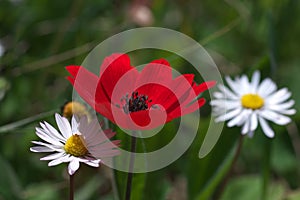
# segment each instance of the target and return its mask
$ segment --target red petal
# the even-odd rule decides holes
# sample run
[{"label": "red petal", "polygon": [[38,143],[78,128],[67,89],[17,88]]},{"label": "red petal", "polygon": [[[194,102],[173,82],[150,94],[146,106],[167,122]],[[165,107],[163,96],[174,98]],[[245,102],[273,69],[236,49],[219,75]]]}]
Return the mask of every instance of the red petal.
[{"label": "red petal", "polygon": [[183,116],[190,113],[194,112],[204,105],[206,101],[205,100],[204,98],[200,98],[199,100],[193,103],[187,107],[182,105],[179,107],[178,107],[170,113],[169,113],[167,122],[168,122],[172,120],[181,116]]},{"label": "red petal", "polygon": [[172,69],[167,61],[163,59],[158,59],[160,60],[155,60],[145,66],[141,72],[137,81],[138,84],[153,83],[166,83],[171,80],[172,80]]},{"label": "red petal", "polygon": [[156,96],[158,91],[156,90],[159,89],[155,87],[158,85],[161,85],[167,87],[169,83],[172,79],[172,70],[169,64],[166,60],[162,59],[158,59],[160,60],[155,60],[145,66],[141,72],[137,80],[136,84],[136,88],[138,88],[142,87],[143,92],[147,92],[146,95],[151,96]]},{"label": "red petal", "polygon": [[170,65],[168,61],[162,58],[160,59],[159,59],[151,61],[151,63],[152,63],[156,64],[154,63],[159,64],[166,66],[169,66],[170,68]]},{"label": "red petal", "polygon": [[215,86],[216,82],[217,81],[207,81],[209,82],[204,82],[198,85],[199,86],[195,85],[193,88],[194,90],[197,95],[198,95],[206,90],[207,90],[212,87]]},{"label": "red petal", "polygon": [[74,85],[75,79],[73,77],[69,76],[70,77],[66,77],[69,82],[73,85]]},{"label": "red petal", "polygon": [[125,54],[113,54],[110,56],[105,58],[102,65],[101,64],[100,73],[100,82],[101,86],[102,87],[98,86],[97,90],[104,90],[105,93],[108,98],[111,98],[111,96],[115,86],[121,77],[127,72],[133,69],[133,73],[137,74],[138,73],[135,68],[130,65],[130,58]]},{"label": "red petal", "polygon": [[77,77],[76,76],[78,72],[81,67],[82,66],[69,65],[71,66],[66,66],[66,69],[73,77]]},{"label": "red petal", "polygon": [[203,98],[198,99],[196,102],[195,102],[190,105],[187,106],[184,110],[183,116],[184,115],[194,112],[203,106],[206,102],[207,101]]},{"label": "red petal", "polygon": [[149,105],[157,104],[162,106],[165,110],[167,110],[171,102],[177,101],[177,99],[172,90],[171,90],[165,86],[157,84],[148,84],[138,88],[138,92],[141,94],[148,95],[149,100],[153,100],[152,101]]},{"label": "red petal", "polygon": [[97,112],[103,116],[104,116],[114,123],[115,123],[111,108],[111,104],[108,102],[102,102],[100,103],[96,103],[95,108],[94,108],[96,111]]},{"label": "red petal", "polygon": [[95,106],[95,100],[96,86],[98,81],[98,77],[94,74],[90,72],[83,67],[79,66],[68,66],[66,67],[67,71],[73,76],[66,77],[73,85],[75,89],[78,93],[90,106],[94,108]]},{"label": "red petal", "polygon": [[115,124],[125,129],[132,130],[149,130],[164,124],[166,121],[167,116],[166,112],[162,109],[157,109],[143,110],[127,114],[116,109],[113,109],[114,117]]},{"label": "red petal", "polygon": [[146,110],[130,113],[130,116],[132,120],[132,125],[133,130],[147,130],[152,129],[156,127],[160,126],[166,123],[167,114],[166,113],[164,110],[156,109],[149,109],[151,110]]},{"label": "red petal", "polygon": [[[181,104],[182,105],[186,103],[184,102],[189,102],[196,98],[196,95],[191,91],[192,89],[191,83],[192,84],[194,77],[194,75],[192,74],[185,74],[183,75],[178,77],[174,80],[173,81],[170,87],[171,90],[175,92],[176,98],[174,102],[174,100],[169,102],[169,104],[167,104],[168,109],[167,110],[168,113],[175,109]],[[193,97],[192,99],[187,97]]]},{"label": "red petal", "polygon": [[130,113],[130,116],[134,123],[139,126],[144,127],[150,124],[151,120],[149,115],[149,111],[147,110],[141,110],[143,111],[134,112]]},{"label": "red petal", "polygon": [[199,95],[206,90],[207,90],[215,85],[216,82],[214,81],[207,81],[209,82],[204,82],[198,85],[198,87],[195,83],[193,86],[193,90],[195,91],[190,91],[188,95],[189,95],[184,101],[180,101],[183,106],[189,106],[188,104],[190,103],[197,98],[199,98]]},{"label": "red petal", "polygon": [[135,86],[137,76],[136,72],[138,72],[135,70],[131,70],[127,72],[121,77],[120,78],[118,82],[115,86],[112,93],[111,97],[111,101],[114,105],[115,104],[123,105],[124,102],[121,102],[121,100],[127,93],[130,97],[132,93],[133,92],[137,90],[137,89]]}]

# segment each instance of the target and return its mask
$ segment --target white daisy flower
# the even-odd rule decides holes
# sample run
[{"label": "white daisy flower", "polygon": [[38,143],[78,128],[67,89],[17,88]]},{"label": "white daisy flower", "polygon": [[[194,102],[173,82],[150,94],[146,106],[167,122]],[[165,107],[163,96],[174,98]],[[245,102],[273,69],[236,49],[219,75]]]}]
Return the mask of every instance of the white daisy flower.
[{"label": "white daisy flower", "polygon": [[69,162],[68,169],[68,174],[73,175],[79,167],[81,161],[82,162],[93,167],[99,167],[102,158],[115,156],[119,154],[119,150],[116,149],[120,141],[110,141],[108,140],[116,134],[110,130],[102,130],[97,119],[93,119],[89,124],[86,117],[77,118],[73,116],[70,124],[67,118],[63,117],[58,114],[54,114],[59,131],[46,122],[40,124],[41,127],[36,127],[36,135],[46,142],[34,141],[31,142],[37,145],[29,149],[33,152],[52,152],[54,153],[40,159],[43,160],[49,160],[48,166],[54,166],[62,163]]},{"label": "white daisy flower", "polygon": [[230,127],[237,126],[242,126],[241,134],[252,137],[259,123],[265,135],[271,138],[274,137],[274,132],[269,125],[268,120],[279,125],[285,125],[292,121],[290,118],[285,115],[295,115],[296,110],[291,107],[295,104],[294,100],[288,100],[291,96],[291,91],[290,93],[286,87],[278,90],[276,84],[271,79],[267,78],[260,83],[260,74],[257,70],[253,75],[251,81],[244,75],[240,77],[236,77],[234,81],[228,77],[225,78],[229,87],[222,85],[218,85],[219,91],[214,93],[213,95],[215,99],[210,103],[213,108],[213,112],[216,117],[215,122],[228,121],[227,125]]}]

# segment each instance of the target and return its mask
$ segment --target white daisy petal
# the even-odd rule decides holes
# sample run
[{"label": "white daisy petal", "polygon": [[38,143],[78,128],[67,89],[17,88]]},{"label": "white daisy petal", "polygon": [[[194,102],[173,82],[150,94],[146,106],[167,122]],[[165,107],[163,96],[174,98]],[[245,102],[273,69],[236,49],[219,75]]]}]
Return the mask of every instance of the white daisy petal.
[{"label": "white daisy petal", "polygon": [[212,111],[212,115],[216,117],[222,115],[223,115],[227,112],[229,111],[225,108],[217,107],[218,106],[213,106]]},{"label": "white daisy petal", "polygon": [[241,131],[242,135],[244,135],[248,134],[250,130],[250,125],[249,127],[250,123],[250,119],[247,119],[244,124],[242,128],[242,133]]},{"label": "white daisy petal", "polygon": [[240,95],[241,93],[239,92],[241,92],[238,84],[237,84],[229,77],[225,77],[227,83],[232,90],[235,94]]},{"label": "white daisy petal", "polygon": [[261,117],[258,117],[259,121],[260,124],[265,135],[270,138],[273,138],[275,134],[274,132],[270,127],[266,121],[266,120]]},{"label": "white daisy petal", "polygon": [[264,79],[258,88],[257,93],[263,97],[265,98],[266,97],[270,94],[274,92],[277,88],[273,81],[271,79],[267,78],[265,79]]},{"label": "white daisy petal", "polygon": [[251,81],[251,85],[250,92],[253,93],[257,93],[259,81],[260,81],[260,75],[259,71],[255,71],[252,77]]},{"label": "white daisy petal", "polygon": [[112,142],[108,140],[107,142],[99,144],[100,145],[93,146],[89,146],[89,151],[93,151],[91,150],[96,148],[97,150],[98,151],[102,153],[102,151],[109,150],[113,149],[117,147],[115,144],[116,143],[120,142],[116,140]]},{"label": "white daisy petal", "polygon": [[224,93],[220,92],[214,92],[213,94],[214,98],[219,99],[225,98],[225,97]]},{"label": "white daisy petal", "polygon": [[262,112],[261,110],[259,114],[266,119],[267,119],[277,124],[281,125],[285,125],[291,122],[291,119],[290,118],[280,114],[272,111],[270,110],[263,110]]},{"label": "white daisy petal", "polygon": [[98,138],[97,135],[94,139],[86,140],[87,145],[90,147],[92,147],[96,145],[100,145],[101,143],[101,145],[105,143],[105,141],[109,140],[107,138],[105,139],[101,139],[105,137],[105,135],[103,135],[103,132],[101,136],[99,132]]},{"label": "white daisy petal", "polygon": [[51,148],[44,146],[34,146],[36,147],[32,147],[31,146],[30,151],[35,152],[54,152],[55,150]]},{"label": "white daisy petal", "polygon": [[210,105],[214,106],[218,106],[220,107],[222,106],[228,110],[239,107],[241,105],[240,101],[236,101],[228,100],[229,101],[223,100],[212,100],[210,103]]},{"label": "white daisy petal", "polygon": [[238,126],[242,126],[245,122],[247,119],[248,121],[253,111],[250,109],[244,109],[242,115],[242,120],[239,121],[237,125]]},{"label": "white daisy petal", "polygon": [[291,97],[291,93],[286,89],[288,88],[283,88],[271,95],[266,98],[266,102],[267,100],[269,104],[277,104],[285,101],[289,98]]},{"label": "white daisy petal", "polygon": [[82,162],[83,162],[88,165],[94,167],[99,167],[100,163],[100,162],[99,158],[98,160],[94,160],[82,159],[81,163]]},{"label": "white daisy petal", "polygon": [[[84,137],[87,139],[85,140],[90,140],[96,136],[100,135],[98,133],[100,129],[101,131],[101,125],[100,127],[99,123],[97,119],[95,119],[91,121],[88,127],[86,126],[80,126],[80,132],[86,133],[84,135]],[[87,123],[87,118],[86,120],[82,119],[81,122],[81,124]]]},{"label": "white daisy petal", "polygon": [[33,144],[35,144],[47,147],[54,150],[55,151],[61,152],[62,150],[62,146],[58,146],[42,142],[36,141],[32,141]]},{"label": "white daisy petal", "polygon": [[65,162],[69,162],[73,160],[75,158],[77,158],[69,154],[67,154],[62,158],[64,161]]},{"label": "white daisy petal", "polygon": [[79,132],[78,127],[78,123],[74,115],[71,120],[72,126],[71,124],[72,132],[72,133],[76,133]]},{"label": "white daisy petal", "polygon": [[280,104],[272,104],[266,105],[267,108],[273,110],[278,111],[291,108],[295,103],[295,102],[294,100],[290,100],[290,101]]},{"label": "white daisy petal", "polygon": [[291,92],[289,92],[287,88],[283,88],[277,91],[277,85],[269,78],[264,79],[260,84],[260,75],[259,71],[255,71],[251,79],[244,75],[232,79],[226,76],[225,78],[229,88],[221,85],[219,87],[220,91],[213,94],[214,98],[210,103],[216,122],[227,121],[227,127],[241,126],[241,132],[244,136],[246,134],[251,138],[260,123],[267,137],[274,137],[274,131],[271,129],[266,120],[271,121],[279,125],[287,125],[291,120],[287,115],[292,115],[296,113],[296,111],[293,107],[295,103],[294,100],[288,100],[291,96]]},{"label": "white daisy petal", "polygon": [[251,112],[250,110],[250,113],[248,109],[246,109],[242,111],[240,115],[237,116],[231,120],[227,123],[228,127],[239,126],[243,124],[244,122],[245,124],[245,120],[247,120],[250,116]]},{"label": "white daisy petal", "polygon": [[53,160],[61,157],[66,153],[62,152],[57,153],[51,154],[47,156],[41,158],[40,160]]},{"label": "white daisy petal", "polygon": [[264,106],[267,107],[265,108],[276,112],[277,112],[281,114],[288,115],[292,115],[296,113],[296,110],[294,109],[290,109],[294,104],[295,103],[294,100],[291,100],[285,103],[279,104],[274,104]]},{"label": "white daisy petal", "polygon": [[288,110],[278,110],[277,112],[281,114],[288,115],[293,115],[297,112],[296,111],[295,109],[290,109]]},{"label": "white daisy petal", "polygon": [[74,159],[69,163],[68,168],[68,173],[71,175],[73,175],[78,169],[80,165],[78,160],[76,159]]},{"label": "white daisy petal", "polygon": [[36,130],[36,135],[42,139],[43,140],[49,143],[56,145],[62,145],[60,141],[58,140],[54,140],[56,139],[52,137],[56,137],[55,136],[48,134],[46,134],[43,130],[43,129],[37,127]]},{"label": "white daisy petal", "polygon": [[68,138],[72,136],[72,130],[70,125],[67,119],[63,117],[58,114],[55,114],[55,118],[59,129],[62,134],[65,138]]},{"label": "white daisy petal", "polygon": [[237,99],[238,97],[238,96],[230,91],[226,86],[222,85],[218,85],[218,87],[220,90],[221,91],[222,91],[225,96],[226,98],[226,96],[230,99]]},{"label": "white daisy petal", "polygon": [[45,124],[41,123],[40,122],[41,127],[45,130],[43,131],[46,131],[46,133],[54,135],[58,140],[65,142],[67,138],[65,138],[52,126],[48,123],[46,122],[43,123]]},{"label": "white daisy petal", "polygon": [[[51,125],[46,122],[40,124],[41,128],[37,127],[36,130],[36,135],[46,142],[32,141],[36,146],[29,148],[33,152],[54,152],[40,159],[50,161],[47,166],[54,166],[63,163],[69,163],[68,168],[69,175],[73,175],[78,169],[81,162],[94,167],[99,167],[100,163],[100,158],[105,157],[112,157],[121,153],[117,148],[120,142],[119,140],[111,141],[109,140],[115,133],[110,130],[102,130],[100,125],[96,118],[89,124],[86,117],[77,118],[73,116],[70,123],[66,118],[62,117],[58,114],[55,115],[56,122],[61,134]],[[91,148],[92,152],[89,152]]]},{"label": "white daisy petal", "polygon": [[98,151],[91,151],[92,155],[93,155],[98,158],[101,158],[112,157],[116,156],[120,154],[119,150],[111,150],[109,151],[102,151],[101,153]]},{"label": "white daisy petal", "polygon": [[254,112],[251,114],[250,125],[250,131],[252,131],[256,130],[256,129],[258,125],[258,121],[256,112]]},{"label": "white daisy petal", "polygon": [[242,120],[242,116],[238,115],[240,116],[237,116],[229,121],[227,124],[228,127],[232,127],[237,125],[239,121],[240,121]]},{"label": "white daisy petal", "polygon": [[62,158],[58,158],[58,159],[53,160],[47,164],[49,165],[47,166],[51,166],[49,167],[54,166],[62,163],[64,162],[60,159]]},{"label": "white daisy petal", "polygon": [[237,108],[229,112],[224,114],[225,115],[221,115],[215,119],[216,122],[227,121],[227,120],[237,116],[239,113],[240,115],[241,109],[240,107]]},{"label": "white daisy petal", "polygon": [[250,84],[247,76],[243,75],[240,80],[241,86],[243,90],[243,92],[251,93],[250,88]]}]

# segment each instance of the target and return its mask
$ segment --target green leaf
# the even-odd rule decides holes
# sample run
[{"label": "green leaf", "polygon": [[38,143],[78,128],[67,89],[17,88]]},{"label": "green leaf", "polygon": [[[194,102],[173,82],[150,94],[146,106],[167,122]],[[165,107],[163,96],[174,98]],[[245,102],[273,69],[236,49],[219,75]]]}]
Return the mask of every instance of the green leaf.
[{"label": "green leaf", "polygon": [[[232,179],[227,186],[221,200],[247,200],[260,199],[261,196],[262,180],[260,176],[256,175],[250,176],[252,175],[247,175]],[[282,200],[285,192],[285,187],[282,185],[278,183],[273,183],[269,185],[268,190],[268,196],[269,197],[264,200]]]},{"label": "green leaf", "polygon": [[74,196],[75,198],[75,200],[83,200],[90,199],[93,194],[95,194],[103,182],[103,179],[100,179],[99,176],[96,175],[90,179],[89,180],[87,183],[83,184],[81,184],[82,186],[76,191]]},{"label": "green leaf", "polygon": [[32,184],[28,186],[24,192],[26,199],[37,200],[48,200],[57,199],[61,198],[59,192],[61,189],[59,184],[56,184],[52,182],[41,182],[43,183]]},{"label": "green leaf", "polygon": [[170,187],[169,183],[163,178],[165,178],[166,170],[164,169],[153,172],[151,172],[147,173],[147,178],[146,180],[144,193],[142,198],[140,199],[147,200],[154,200],[152,199],[159,200],[165,200],[167,192]]},{"label": "green leaf", "polygon": [[234,155],[235,143],[239,135],[238,128],[233,128],[229,130],[228,128],[224,127],[226,134],[222,134],[220,138],[216,144],[213,149],[205,158],[199,159],[198,152],[205,136],[205,132],[209,125],[209,119],[201,119],[201,126],[198,132],[198,134],[191,149],[188,153],[189,157],[187,169],[188,185],[189,199],[202,199],[206,200],[211,198],[217,187],[222,179],[228,171]]},{"label": "green leaf", "polygon": [[[143,173],[135,173],[137,174],[133,174],[133,177],[131,191],[131,199],[143,199],[142,197],[144,193],[146,177],[147,174]],[[128,173],[122,172],[115,170],[114,171],[114,176],[118,192],[119,199],[124,199],[125,193],[126,192],[127,180]]]},{"label": "green leaf", "polygon": [[7,162],[1,155],[0,157],[0,167],[1,171],[0,176],[0,196],[4,197],[4,199],[21,199],[22,193],[22,187],[18,178],[17,175],[12,167],[9,162]]},{"label": "green leaf", "polygon": [[[237,147],[231,149],[231,151],[220,165],[212,177],[211,176],[204,187],[203,191],[196,197],[196,199],[201,200],[209,199],[215,191],[218,186],[218,185],[223,179],[229,171],[234,156],[236,151],[236,148],[239,148]],[[237,143],[236,147],[238,145]]]},{"label": "green leaf", "polygon": [[138,174],[134,174],[133,179],[132,185],[133,185],[131,193],[131,199],[143,199],[144,192],[145,186],[145,182],[147,175],[146,173],[140,173]]}]

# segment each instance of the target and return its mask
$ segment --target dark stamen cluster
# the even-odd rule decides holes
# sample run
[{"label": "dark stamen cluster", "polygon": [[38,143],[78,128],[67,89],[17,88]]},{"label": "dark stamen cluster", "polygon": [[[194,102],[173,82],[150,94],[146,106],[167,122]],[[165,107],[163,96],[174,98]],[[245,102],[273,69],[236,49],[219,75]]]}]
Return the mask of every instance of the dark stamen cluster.
[{"label": "dark stamen cluster", "polygon": [[139,95],[137,91],[134,92],[133,91],[130,97],[129,97],[127,93],[121,100],[126,102],[125,103],[123,107],[125,113],[136,112],[141,110],[145,110],[148,109],[148,103],[152,102],[152,100],[149,100],[147,95],[140,94]]}]

